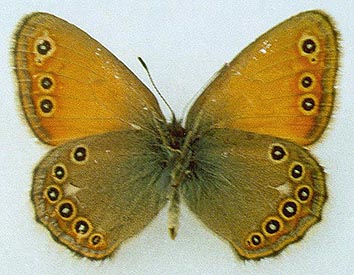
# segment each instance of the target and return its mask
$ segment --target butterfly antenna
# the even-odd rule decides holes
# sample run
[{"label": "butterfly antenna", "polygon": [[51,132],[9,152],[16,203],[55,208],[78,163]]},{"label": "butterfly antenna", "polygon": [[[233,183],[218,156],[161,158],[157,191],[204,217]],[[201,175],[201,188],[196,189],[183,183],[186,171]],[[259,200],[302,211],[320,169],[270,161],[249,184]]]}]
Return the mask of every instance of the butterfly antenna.
[{"label": "butterfly antenna", "polygon": [[155,84],[153,80],[149,70],[146,64],[142,58],[140,57],[138,57],[139,62],[140,62],[146,71],[151,82],[154,88],[160,97],[166,105],[170,111],[172,115],[172,119],[174,123],[176,120],[175,114],[172,109],[171,107],[166,100],[162,95],[161,93]]}]

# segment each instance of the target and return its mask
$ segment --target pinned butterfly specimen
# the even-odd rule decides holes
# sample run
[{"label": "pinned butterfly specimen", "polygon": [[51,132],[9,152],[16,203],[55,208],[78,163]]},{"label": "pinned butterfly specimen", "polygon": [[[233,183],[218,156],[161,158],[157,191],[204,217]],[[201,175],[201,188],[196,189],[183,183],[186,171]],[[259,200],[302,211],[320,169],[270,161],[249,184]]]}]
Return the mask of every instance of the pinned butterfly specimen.
[{"label": "pinned butterfly specimen", "polygon": [[260,37],[220,70],[217,76],[197,99],[183,123],[172,116],[172,120],[166,120],[153,94],[126,66],[99,43],[77,27],[61,19],[47,13],[33,13],[23,19],[16,33],[13,53],[20,98],[27,121],[36,136],[44,143],[55,146],[36,167],[33,178],[32,197],[37,218],[52,234],[56,240],[81,255],[94,259],[102,259],[112,254],[121,243],[143,230],[164,206],[168,205],[168,230],[172,238],[176,238],[181,201],[185,203],[189,208],[209,229],[229,242],[242,258],[255,259],[272,255],[301,238],[313,224],[319,221],[326,198],[325,175],[322,168],[305,147],[317,141],[328,124],[333,108],[335,78],[338,65],[338,44],[336,31],[330,18],[322,11],[308,11],[288,19]]}]

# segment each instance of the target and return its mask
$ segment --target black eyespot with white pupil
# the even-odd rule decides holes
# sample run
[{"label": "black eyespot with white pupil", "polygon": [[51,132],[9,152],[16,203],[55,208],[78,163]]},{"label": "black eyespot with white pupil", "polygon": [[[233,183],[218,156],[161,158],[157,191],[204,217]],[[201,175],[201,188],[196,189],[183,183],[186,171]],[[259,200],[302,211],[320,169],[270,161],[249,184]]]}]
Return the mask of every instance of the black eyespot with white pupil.
[{"label": "black eyespot with white pupil", "polygon": [[312,78],[309,76],[304,76],[306,77],[302,78],[301,83],[304,88],[307,88],[311,86],[313,82]]},{"label": "black eyespot with white pupil", "polygon": [[276,145],[274,146],[273,146],[271,151],[271,155],[274,160],[280,160],[284,158],[286,154],[285,150],[280,146]]},{"label": "black eyespot with white pupil", "polygon": [[303,168],[300,164],[296,164],[292,169],[291,172],[291,176],[295,179],[297,179],[301,177],[303,173]]},{"label": "black eyespot with white pupil", "polygon": [[297,206],[295,202],[291,201],[287,201],[284,205],[282,209],[282,213],[283,213],[285,217],[290,218],[296,215],[297,211]]},{"label": "black eyespot with white pupil", "polygon": [[74,211],[73,207],[71,203],[65,202],[67,203],[62,203],[59,207],[59,211],[60,215],[64,218],[69,218],[73,215]]},{"label": "black eyespot with white pupil", "polygon": [[63,167],[61,166],[56,166],[54,169],[54,176],[58,179],[60,180],[64,178],[65,176],[65,171]]},{"label": "black eyespot with white pupil", "polygon": [[47,99],[43,99],[40,103],[40,107],[43,113],[49,113],[51,112],[53,108],[53,104],[51,100]]},{"label": "black eyespot with white pupil", "polygon": [[303,202],[305,202],[309,199],[310,195],[310,191],[308,187],[303,187],[299,189],[297,194],[299,199]]},{"label": "black eyespot with white pupil", "polygon": [[58,200],[60,193],[60,191],[55,187],[50,187],[47,191],[47,196],[50,201],[54,202]]},{"label": "black eyespot with white pupil", "polygon": [[93,235],[91,239],[92,244],[95,245],[99,244],[102,240],[102,237],[99,235]]},{"label": "black eyespot with white pupil", "polygon": [[82,235],[86,234],[89,230],[89,224],[84,220],[79,220],[75,225],[75,230],[77,234],[82,234]]},{"label": "black eyespot with white pupil", "polygon": [[53,83],[52,79],[48,77],[45,77],[41,79],[41,84],[42,88],[43,88],[47,90],[51,88],[53,84]]},{"label": "black eyespot with white pupil", "polygon": [[86,160],[87,155],[87,151],[86,148],[82,147],[77,147],[74,152],[74,157],[76,161],[80,162]]},{"label": "black eyespot with white pupil", "polygon": [[265,228],[267,232],[267,233],[272,234],[273,234],[279,231],[280,227],[280,225],[279,221],[278,221],[274,219],[270,219],[272,220],[268,221],[265,227]]},{"label": "black eyespot with white pupil", "polygon": [[257,246],[261,244],[262,240],[261,236],[257,235],[259,234],[255,234],[251,236],[251,241],[252,245]]},{"label": "black eyespot with white pupil", "polygon": [[305,111],[309,111],[313,110],[315,106],[315,102],[314,99],[309,97],[310,98],[304,98],[302,102],[302,107]]},{"label": "black eyespot with white pupil", "polygon": [[302,47],[302,49],[305,53],[310,54],[314,52],[315,52],[316,48],[316,43],[311,39],[307,39],[303,42]]},{"label": "black eyespot with white pupil", "polygon": [[41,40],[37,46],[37,50],[39,54],[44,55],[46,55],[51,49],[51,45],[49,41],[45,40]]}]

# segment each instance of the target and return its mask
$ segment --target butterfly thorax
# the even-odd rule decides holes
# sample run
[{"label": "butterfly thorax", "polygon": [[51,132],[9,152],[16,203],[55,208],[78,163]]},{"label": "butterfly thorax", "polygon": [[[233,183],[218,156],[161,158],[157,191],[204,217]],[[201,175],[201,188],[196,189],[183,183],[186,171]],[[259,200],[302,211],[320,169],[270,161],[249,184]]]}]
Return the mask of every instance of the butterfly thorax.
[{"label": "butterfly thorax", "polygon": [[168,183],[165,182],[170,189],[170,193],[171,205],[173,205],[175,200],[179,205],[179,198],[176,199],[175,192],[179,193],[183,191],[184,185],[188,185],[194,179],[198,178],[198,161],[195,154],[199,143],[202,130],[198,127],[198,123],[195,123],[194,127],[190,129],[183,127],[182,122],[174,119],[169,123],[160,126],[165,127],[165,131],[161,131],[159,132],[165,135],[159,139],[160,146],[164,152],[163,166],[168,178]]},{"label": "butterfly thorax", "polygon": [[173,119],[172,122],[167,125],[168,135],[169,145],[172,149],[177,150],[181,150],[181,148],[184,143],[186,135],[186,131],[182,125],[181,121],[179,121],[175,119]]}]

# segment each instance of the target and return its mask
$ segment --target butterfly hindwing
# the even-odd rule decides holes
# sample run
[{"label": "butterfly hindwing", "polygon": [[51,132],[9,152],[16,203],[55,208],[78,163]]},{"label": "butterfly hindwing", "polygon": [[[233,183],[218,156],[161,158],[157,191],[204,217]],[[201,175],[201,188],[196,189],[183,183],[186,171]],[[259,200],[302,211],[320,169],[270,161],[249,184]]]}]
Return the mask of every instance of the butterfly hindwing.
[{"label": "butterfly hindwing", "polygon": [[302,237],[309,227],[320,219],[322,207],[326,197],[326,193],[324,181],[324,172],[317,162],[308,152],[297,145],[282,139],[238,130],[226,129],[215,129],[210,131],[202,137],[193,145],[192,149],[195,153],[191,159],[194,164],[190,175],[183,184],[183,197],[188,206],[207,227],[228,241],[236,250],[238,254],[246,258],[260,258],[274,253]]},{"label": "butterfly hindwing", "polygon": [[103,258],[109,255],[124,241],[140,232],[157,214],[166,202],[168,184],[161,182],[161,176],[163,172],[163,153],[157,151],[152,138],[148,135],[142,135],[141,130],[127,130],[92,136],[67,143],[50,151],[37,167],[34,173],[32,196],[38,220],[46,225],[55,238],[80,254],[95,259]]}]

